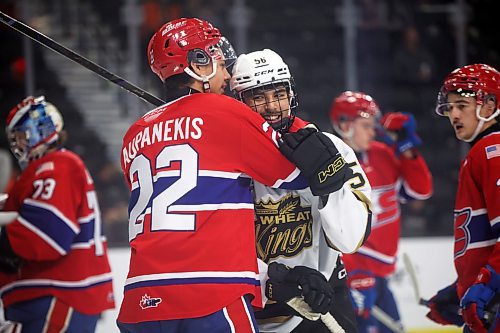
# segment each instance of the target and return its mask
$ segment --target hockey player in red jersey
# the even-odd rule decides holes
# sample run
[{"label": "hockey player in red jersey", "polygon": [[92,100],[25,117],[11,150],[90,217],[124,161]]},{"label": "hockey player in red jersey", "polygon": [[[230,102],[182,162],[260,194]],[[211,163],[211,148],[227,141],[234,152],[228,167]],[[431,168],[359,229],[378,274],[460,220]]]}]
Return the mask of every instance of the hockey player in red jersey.
[{"label": "hockey player in red jersey", "polygon": [[400,113],[389,113],[381,121],[382,125],[393,134],[391,146],[374,141],[378,118],[380,114],[379,107],[371,96],[361,92],[346,91],[334,99],[330,114],[330,119],[335,130],[356,153],[363,169],[367,176],[372,187],[371,197],[374,215],[371,234],[363,246],[354,254],[344,255],[343,259],[348,273],[348,283],[353,290],[352,294],[357,313],[360,332],[392,332],[384,325],[377,321],[371,313],[372,306],[376,305],[388,314],[396,321],[400,320],[395,300],[388,286],[388,277],[394,272],[400,233],[400,201],[416,199],[421,200],[428,198],[432,192],[432,179],[428,167],[416,147],[421,143],[415,132],[416,128],[415,121],[411,115]]},{"label": "hockey player in red jersey", "polygon": [[[356,158],[354,151],[340,139],[328,133],[324,133],[322,138],[331,142],[331,149],[339,152],[352,171],[344,182],[340,182],[334,192],[321,198],[313,195],[310,189],[297,190],[275,189],[254,180],[254,194],[256,223],[257,251],[259,258],[270,265],[266,292],[270,300],[263,311],[256,311],[260,332],[298,333],[303,332],[331,332],[320,320],[314,321],[305,319],[287,304],[291,297],[300,294],[306,299],[319,299],[311,302],[313,311],[325,313],[330,312],[344,330],[349,333],[357,332],[355,316],[349,295],[344,267],[339,256],[340,252],[354,252],[369,234],[371,220],[370,201],[370,185]],[[274,128],[284,133],[284,139],[300,134],[302,129],[311,125],[295,116],[298,96],[293,79],[287,65],[279,55],[271,50],[265,49],[239,56],[233,68],[230,86],[238,98],[258,113]],[[276,276],[275,271],[285,265],[290,267],[285,277]],[[303,150],[300,157],[306,160],[314,158],[309,152]],[[304,284],[301,292],[293,293],[297,288],[296,280]]]},{"label": "hockey player in red jersey", "polygon": [[103,311],[114,307],[111,270],[108,262],[106,241],[103,235],[99,208],[92,178],[81,159],[71,151],[62,148],[61,132],[63,125],[63,120],[58,110],[42,97],[29,97],[12,109],[8,116],[6,130],[12,151],[21,166],[22,172],[10,192],[0,217],[0,225],[7,224],[0,230],[0,293],[5,309],[5,319],[18,323],[15,331],[24,333],[47,332],[94,332],[98,318]]},{"label": "hockey player in red jersey", "polygon": [[453,324],[461,327],[465,322],[464,332],[491,333],[500,331],[499,317],[500,289],[500,252],[498,242],[500,232],[500,74],[496,69],[484,64],[473,64],[456,69],[447,76],[439,93],[436,110],[437,114],[448,118],[458,139],[470,144],[470,150],[461,164],[454,211],[454,261],[458,278],[456,282],[438,292],[429,302],[430,311],[426,316],[442,325]]},{"label": "hockey player in red jersey", "polygon": [[306,188],[308,181],[316,193],[328,193],[336,177],[328,177],[322,182],[316,181],[318,173],[333,162],[335,156],[321,153],[325,158],[310,165],[303,172],[306,177],[287,159],[277,149],[278,134],[271,126],[244,104],[222,94],[230,76],[226,68],[236,58],[231,45],[211,23],[194,18],[182,18],[165,24],[150,40],[148,48],[150,67],[164,83],[167,94],[167,104],[152,110],[132,125],[124,137],[121,158],[122,168],[131,191],[129,214],[129,239],[132,250],[129,271],[124,290],[124,297],[117,322],[122,332],[171,332],[194,333],[201,332],[228,333],[258,332],[251,306],[263,307],[255,245],[253,203],[250,185],[251,178],[269,186],[288,188]]}]

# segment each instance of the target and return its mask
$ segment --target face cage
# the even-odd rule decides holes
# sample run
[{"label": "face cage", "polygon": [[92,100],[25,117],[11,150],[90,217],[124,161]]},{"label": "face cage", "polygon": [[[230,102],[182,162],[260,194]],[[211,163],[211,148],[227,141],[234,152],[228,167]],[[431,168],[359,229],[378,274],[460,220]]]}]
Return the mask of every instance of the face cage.
[{"label": "face cage", "polygon": [[[277,101],[279,105],[279,110],[272,112],[265,112],[260,114],[271,126],[275,130],[283,134],[288,132],[294,121],[298,104],[297,97],[295,93],[295,86],[292,78],[290,81],[286,80],[281,81],[277,81],[252,88],[240,92],[238,97],[243,103],[245,99],[250,99],[253,103],[253,105],[249,105],[253,110],[257,112],[257,108],[264,105],[268,105],[273,102]],[[283,88],[286,88],[286,98],[273,99],[271,102],[264,98],[264,102],[257,104],[255,102],[255,96],[264,92],[265,91],[277,91]],[[278,112],[280,116],[277,120],[268,120],[267,117],[276,115]],[[282,106],[282,102],[288,101],[289,107]],[[283,112],[288,110],[288,116],[283,118]],[[266,107],[264,108],[267,110],[270,108]]]}]

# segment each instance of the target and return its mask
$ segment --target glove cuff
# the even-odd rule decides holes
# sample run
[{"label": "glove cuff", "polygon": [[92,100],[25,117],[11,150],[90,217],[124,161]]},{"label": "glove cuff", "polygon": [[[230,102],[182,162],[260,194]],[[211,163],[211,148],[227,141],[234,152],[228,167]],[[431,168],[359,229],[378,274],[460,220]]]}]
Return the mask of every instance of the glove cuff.
[{"label": "glove cuff", "polygon": [[486,285],[492,289],[496,292],[498,292],[500,287],[500,277],[496,272],[490,265],[486,265],[485,267],[482,267],[476,279],[475,283],[482,283]]}]

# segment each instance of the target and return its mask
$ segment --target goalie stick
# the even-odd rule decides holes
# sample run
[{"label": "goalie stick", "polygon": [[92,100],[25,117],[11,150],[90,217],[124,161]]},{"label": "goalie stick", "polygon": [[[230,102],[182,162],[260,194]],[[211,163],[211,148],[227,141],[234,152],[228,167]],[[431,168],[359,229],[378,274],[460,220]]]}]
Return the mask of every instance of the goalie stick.
[{"label": "goalie stick", "polygon": [[35,29],[13,18],[1,11],[0,12],[0,22],[22,34],[32,39],[42,45],[54,51],[79,64],[109,81],[132,93],[145,101],[157,106],[165,104],[164,101],[140,88],[88,59],[48,37]]}]

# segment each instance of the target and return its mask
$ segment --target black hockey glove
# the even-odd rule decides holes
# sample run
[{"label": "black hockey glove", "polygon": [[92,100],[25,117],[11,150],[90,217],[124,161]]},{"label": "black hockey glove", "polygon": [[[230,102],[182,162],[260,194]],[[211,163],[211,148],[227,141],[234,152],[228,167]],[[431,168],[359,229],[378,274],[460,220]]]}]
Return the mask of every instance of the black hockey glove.
[{"label": "black hockey glove", "polygon": [[17,273],[22,264],[22,260],[12,249],[9,241],[7,235],[5,227],[0,228],[0,271],[6,273],[12,274]]},{"label": "black hockey glove", "polygon": [[269,265],[268,270],[269,279],[266,284],[266,295],[269,299],[277,301],[286,302],[294,297],[302,295],[305,301],[311,308],[313,312],[325,314],[330,310],[333,300],[333,289],[324,276],[319,271],[303,266],[297,266],[293,268],[289,268],[285,265],[273,262]]},{"label": "black hockey glove", "polygon": [[353,176],[353,172],[339,152],[332,141],[324,134],[312,128],[305,128],[293,133],[288,133],[284,134],[279,142],[279,149],[284,156],[297,166],[309,181],[311,192],[317,196],[326,195],[334,192],[342,188],[343,184]]}]

